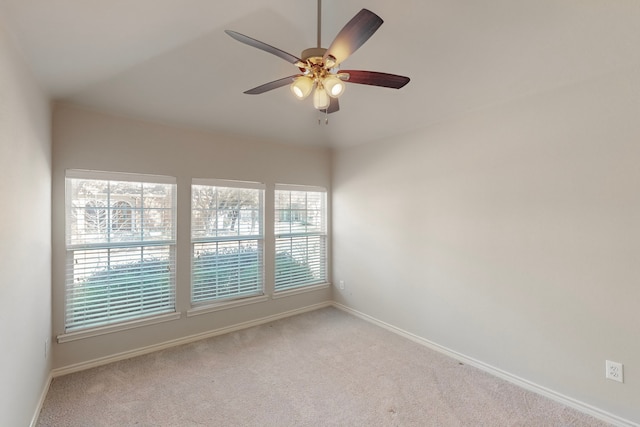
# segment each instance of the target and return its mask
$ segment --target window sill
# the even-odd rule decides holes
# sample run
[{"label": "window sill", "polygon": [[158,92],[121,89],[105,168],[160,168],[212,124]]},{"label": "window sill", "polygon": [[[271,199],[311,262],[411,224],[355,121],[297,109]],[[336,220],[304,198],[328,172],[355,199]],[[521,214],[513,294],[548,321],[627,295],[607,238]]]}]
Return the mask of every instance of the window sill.
[{"label": "window sill", "polygon": [[322,284],[303,286],[287,290],[277,292],[272,295],[272,298],[275,299],[283,298],[299,294],[315,291],[326,288],[330,287],[330,283],[322,283]]},{"label": "window sill", "polygon": [[198,306],[191,309],[187,311],[187,317],[190,317],[219,311],[257,303],[265,302],[269,300],[268,296],[264,295],[259,295],[261,296],[252,297],[236,300],[225,302],[210,304],[203,306]]},{"label": "window sill", "polygon": [[66,333],[57,336],[57,343],[64,343],[83,339],[132,329],[144,326],[177,320],[181,318],[181,313],[177,312],[153,316],[142,319],[125,322],[88,329]]}]

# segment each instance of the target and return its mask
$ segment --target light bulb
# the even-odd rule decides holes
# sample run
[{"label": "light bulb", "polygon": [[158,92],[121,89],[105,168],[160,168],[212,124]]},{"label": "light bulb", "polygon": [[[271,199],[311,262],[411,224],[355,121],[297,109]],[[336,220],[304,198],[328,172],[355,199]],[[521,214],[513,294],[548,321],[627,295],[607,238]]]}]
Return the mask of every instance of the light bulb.
[{"label": "light bulb", "polygon": [[314,92],[313,102],[316,109],[321,110],[328,108],[330,104],[330,98],[328,94],[322,85],[319,83]]},{"label": "light bulb", "polygon": [[314,80],[306,76],[301,76],[296,78],[290,86],[291,91],[297,98],[301,100],[306,98],[310,94],[312,90],[314,85]]},{"label": "light bulb", "polygon": [[346,86],[342,80],[335,76],[332,75],[325,78],[323,84],[330,97],[337,98],[344,92]]}]

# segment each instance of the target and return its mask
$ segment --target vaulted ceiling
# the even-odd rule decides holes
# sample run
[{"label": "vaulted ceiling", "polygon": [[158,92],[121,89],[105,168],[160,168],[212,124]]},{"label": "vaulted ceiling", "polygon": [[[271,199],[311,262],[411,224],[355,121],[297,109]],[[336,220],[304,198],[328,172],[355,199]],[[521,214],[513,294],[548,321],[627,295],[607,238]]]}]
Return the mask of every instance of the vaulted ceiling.
[{"label": "vaulted ceiling", "polygon": [[342,26],[363,7],[381,16],[385,22],[363,46],[342,64],[343,68],[382,71],[411,77],[411,83],[399,90],[350,84],[341,99],[341,110],[329,116],[329,125],[317,123],[322,115],[313,109],[311,100],[297,101],[285,86],[261,95],[244,95],[242,91],[297,72],[290,63],[231,39],[223,30],[232,29],[299,56],[303,49],[316,46],[316,0],[0,0],[2,19],[38,80],[53,99],[71,102],[100,110],[183,126],[290,143],[342,147],[384,138],[453,118],[467,112],[585,80],[626,67],[640,65],[640,2],[636,0],[385,0],[323,0],[322,45],[327,48]]}]

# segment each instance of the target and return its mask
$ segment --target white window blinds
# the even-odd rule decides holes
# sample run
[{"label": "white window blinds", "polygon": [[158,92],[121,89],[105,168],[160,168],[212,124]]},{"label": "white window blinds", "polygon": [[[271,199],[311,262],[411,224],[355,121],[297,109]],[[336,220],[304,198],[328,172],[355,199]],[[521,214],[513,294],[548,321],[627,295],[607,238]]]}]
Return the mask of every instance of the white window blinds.
[{"label": "white window blinds", "polygon": [[191,296],[192,304],[207,303],[259,295],[263,294],[263,215],[264,185],[257,183],[215,180],[194,180],[192,186],[192,279]]},{"label": "white window blinds", "polygon": [[275,290],[280,291],[303,286],[325,283],[327,275],[327,235],[326,190],[317,188],[276,185],[275,198],[275,225],[276,243],[275,266]]},{"label": "white window blinds", "polygon": [[121,322],[157,314],[175,311],[175,246],[176,186],[174,178],[132,174],[124,174],[70,170],[66,177],[66,238],[67,260],[65,303],[65,328],[66,332]]}]

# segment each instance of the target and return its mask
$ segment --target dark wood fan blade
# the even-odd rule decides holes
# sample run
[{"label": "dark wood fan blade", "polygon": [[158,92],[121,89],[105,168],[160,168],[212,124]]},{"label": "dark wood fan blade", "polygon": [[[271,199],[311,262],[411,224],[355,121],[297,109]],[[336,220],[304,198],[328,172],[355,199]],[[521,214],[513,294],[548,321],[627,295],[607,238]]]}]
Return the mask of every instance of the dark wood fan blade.
[{"label": "dark wood fan blade", "polygon": [[242,34],[234,31],[228,30],[224,30],[227,34],[236,40],[253,47],[260,49],[264,51],[272,54],[281,58],[290,63],[295,64],[301,60],[299,58],[293,55],[272,46],[265,43]]},{"label": "dark wood fan blade", "polygon": [[339,102],[338,98],[330,98],[330,104],[328,108],[327,109],[319,110],[323,113],[331,114],[332,113],[339,111]]},{"label": "dark wood fan blade", "polygon": [[294,79],[301,75],[293,75],[264,84],[244,92],[246,94],[252,94],[252,95],[265,93],[265,92],[285,86],[292,83]]},{"label": "dark wood fan blade", "polygon": [[398,75],[379,72],[354,70],[340,70],[339,74],[348,74],[349,78],[344,81],[351,83],[363,84],[399,89],[406,85],[411,79],[407,77]]},{"label": "dark wood fan blade", "polygon": [[330,56],[334,57],[337,65],[342,62],[366,42],[377,30],[382,25],[383,20],[374,13],[366,9],[363,9],[353,17],[343,28],[338,34],[326,52],[324,56],[325,61]]}]

